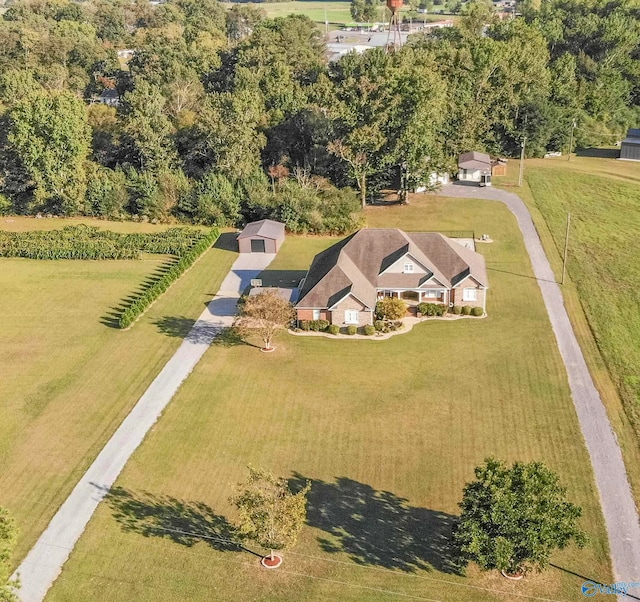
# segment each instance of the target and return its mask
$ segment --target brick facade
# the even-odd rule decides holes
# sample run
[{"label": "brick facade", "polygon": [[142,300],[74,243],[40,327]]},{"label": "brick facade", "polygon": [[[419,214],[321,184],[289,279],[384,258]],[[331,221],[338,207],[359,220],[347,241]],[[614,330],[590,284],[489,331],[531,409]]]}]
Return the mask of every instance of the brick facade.
[{"label": "brick facade", "polygon": [[[297,320],[303,320],[309,321],[314,319],[314,309],[297,309]],[[329,310],[320,310],[320,319],[330,321],[331,318]]]},{"label": "brick facade", "polygon": [[[470,286],[467,287],[455,288],[451,290],[451,302],[458,306],[484,307],[486,291],[486,289],[482,289]],[[475,288],[476,292],[476,301],[463,301],[463,288]]]}]

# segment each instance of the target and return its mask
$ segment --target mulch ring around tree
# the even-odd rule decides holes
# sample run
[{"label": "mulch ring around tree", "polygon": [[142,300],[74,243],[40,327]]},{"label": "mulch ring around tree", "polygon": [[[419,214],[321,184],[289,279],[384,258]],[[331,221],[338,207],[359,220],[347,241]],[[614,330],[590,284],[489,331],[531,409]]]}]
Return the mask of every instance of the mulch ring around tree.
[{"label": "mulch ring around tree", "polygon": [[266,556],[262,558],[260,562],[262,566],[268,569],[276,569],[282,564],[283,560],[281,556],[274,553],[273,558],[270,556]]},{"label": "mulch ring around tree", "polygon": [[504,577],[510,580],[521,580],[525,577],[523,573],[515,573],[511,574],[504,571],[500,571],[503,577]]}]

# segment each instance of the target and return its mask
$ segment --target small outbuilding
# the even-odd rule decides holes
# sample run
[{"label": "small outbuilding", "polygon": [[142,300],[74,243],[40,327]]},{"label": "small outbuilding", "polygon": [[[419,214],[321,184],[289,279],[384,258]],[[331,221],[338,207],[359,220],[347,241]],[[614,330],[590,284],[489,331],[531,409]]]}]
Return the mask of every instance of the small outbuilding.
[{"label": "small outbuilding", "polygon": [[628,130],[626,138],[621,142],[620,159],[627,160],[640,161],[640,129],[632,129],[634,128]]},{"label": "small outbuilding", "polygon": [[267,219],[247,224],[238,237],[239,253],[277,253],[285,237],[285,228],[283,223]]},{"label": "small outbuilding", "polygon": [[459,156],[458,167],[459,167],[458,176],[459,181],[475,182],[483,186],[491,186],[492,166],[491,158],[488,154],[475,151],[463,153]]}]

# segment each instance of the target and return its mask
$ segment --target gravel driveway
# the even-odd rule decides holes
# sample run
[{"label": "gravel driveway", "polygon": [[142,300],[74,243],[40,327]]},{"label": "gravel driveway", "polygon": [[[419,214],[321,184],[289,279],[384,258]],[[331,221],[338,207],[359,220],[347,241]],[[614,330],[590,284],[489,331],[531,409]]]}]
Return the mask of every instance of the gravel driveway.
[{"label": "gravel driveway", "polygon": [[[601,399],[591,377],[565,308],[561,291],[547,258],[527,207],[517,194],[494,188],[453,184],[444,187],[439,194],[443,196],[491,200],[503,202],[515,216],[523,237],[544,301],[567,373],[573,400],[593,468],[609,538],[609,543],[614,574],[617,582],[640,582],[640,521],[628,480],[620,448]],[[640,587],[629,592],[640,600]],[[619,597],[626,600],[630,597]]]}]

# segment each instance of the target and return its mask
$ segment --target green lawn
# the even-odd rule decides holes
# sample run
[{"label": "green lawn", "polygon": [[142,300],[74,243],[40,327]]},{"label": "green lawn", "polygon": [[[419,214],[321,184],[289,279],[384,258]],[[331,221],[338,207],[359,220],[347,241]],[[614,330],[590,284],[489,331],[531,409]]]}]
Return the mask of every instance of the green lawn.
[{"label": "green lawn", "polygon": [[[563,293],[574,327],[621,444],[636,498],[640,504],[640,296],[640,262],[638,257],[640,225],[638,208],[640,177],[640,165],[607,157],[618,152],[591,151],[587,154],[601,154],[605,156],[573,156],[570,161],[565,157],[546,160],[528,160],[526,166],[525,186],[517,190],[531,209],[546,250],[559,279],[566,227],[567,212],[572,213],[567,271],[568,276]],[[516,168],[514,163],[510,180],[514,181]]]},{"label": "green lawn", "polygon": [[[45,261],[0,258],[0,312],[2,326],[0,333],[0,505],[8,508],[16,518],[20,532],[15,562],[25,554],[95,456],[180,343],[180,338],[165,336],[171,331],[167,317],[179,316],[188,321],[200,314],[208,297],[215,293],[236,254],[220,249],[211,249],[128,331],[120,331],[106,325],[104,321],[121,300],[137,290],[144,279],[166,261],[163,257],[137,261]],[[87,220],[40,220],[20,218],[2,218],[0,227],[20,230],[62,226],[80,221],[124,231],[159,229],[151,225],[98,222]]]},{"label": "green lawn", "polygon": [[[542,599],[583,600],[579,587],[586,577],[607,583],[612,580],[602,519],[589,462],[569,393],[566,376],[515,220],[502,204],[428,197],[403,207],[369,209],[369,226],[402,226],[408,229],[469,229],[490,233],[495,242],[479,248],[488,260],[490,287],[487,319],[424,323],[387,341],[337,340],[280,335],[274,355],[260,354],[254,347],[230,343],[213,345],[126,467],[109,502],[101,505],[48,597],[48,601],[255,600],[265,601],[332,600],[391,600],[403,597],[444,602]],[[583,526],[591,537],[585,550],[567,550],[553,556],[556,567],[518,583],[470,569],[466,578],[452,573],[447,541],[464,483],[473,477],[473,467],[491,454],[506,460],[542,460],[559,472],[572,500],[584,506]],[[259,568],[255,554],[230,550],[215,537],[225,536],[235,515],[227,500],[251,463],[299,481],[312,480],[307,528],[280,570],[269,572]],[[289,237],[263,279],[271,282],[295,280],[317,251],[331,244],[332,239]]]},{"label": "green lawn", "polygon": [[[282,17],[292,14],[300,14],[308,16],[312,21],[324,24],[326,19],[332,25],[353,24],[353,19],[350,13],[350,2],[330,0],[326,2],[301,0],[295,0],[287,2],[267,2],[251,4],[257,8],[262,9],[268,18]],[[429,22],[453,18],[449,15],[431,14],[427,15],[420,15],[419,21]],[[379,11],[378,22],[388,22],[389,14],[382,5]]]}]

